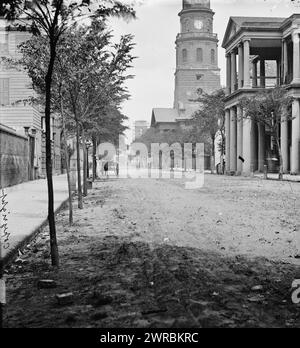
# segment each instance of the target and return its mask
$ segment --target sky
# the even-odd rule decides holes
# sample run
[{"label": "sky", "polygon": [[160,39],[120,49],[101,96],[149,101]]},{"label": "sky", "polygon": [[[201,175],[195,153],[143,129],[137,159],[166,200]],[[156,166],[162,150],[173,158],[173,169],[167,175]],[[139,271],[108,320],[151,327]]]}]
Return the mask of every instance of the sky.
[{"label": "sky", "polygon": [[[131,98],[123,104],[123,113],[129,117],[128,127],[133,127],[134,120],[147,120],[150,124],[152,108],[157,107],[173,107],[174,91],[174,76],[176,64],[175,53],[175,42],[176,36],[180,31],[180,23],[178,15],[182,7],[182,0],[139,0],[139,4],[135,7],[137,14],[137,19],[128,22],[118,19],[111,20],[110,25],[115,34],[116,39],[123,34],[133,34],[136,45],[133,55],[138,57],[134,62],[131,73],[136,76],[127,83]],[[219,42],[219,66],[221,70],[221,84],[225,85],[226,74],[225,65],[225,51],[221,46],[230,16],[254,16],[287,17],[295,13],[300,13],[300,0],[294,3],[289,0],[211,0],[211,7],[215,13],[214,22],[214,32],[218,34]],[[126,133],[130,141],[132,134],[132,129]]]}]

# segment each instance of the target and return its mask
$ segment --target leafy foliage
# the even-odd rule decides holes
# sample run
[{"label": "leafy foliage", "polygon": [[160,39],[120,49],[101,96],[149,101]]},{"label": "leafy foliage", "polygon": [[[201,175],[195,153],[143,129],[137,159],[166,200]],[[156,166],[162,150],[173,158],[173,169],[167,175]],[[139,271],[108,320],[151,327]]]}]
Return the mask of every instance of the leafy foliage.
[{"label": "leafy foliage", "polygon": [[243,117],[249,119],[268,130],[275,140],[279,155],[280,167],[279,178],[282,179],[283,173],[283,163],[280,138],[280,126],[282,122],[287,122],[292,119],[292,104],[293,98],[287,95],[286,90],[282,87],[275,87],[277,88],[263,90],[252,97],[246,97],[241,100],[241,105],[244,111]]}]

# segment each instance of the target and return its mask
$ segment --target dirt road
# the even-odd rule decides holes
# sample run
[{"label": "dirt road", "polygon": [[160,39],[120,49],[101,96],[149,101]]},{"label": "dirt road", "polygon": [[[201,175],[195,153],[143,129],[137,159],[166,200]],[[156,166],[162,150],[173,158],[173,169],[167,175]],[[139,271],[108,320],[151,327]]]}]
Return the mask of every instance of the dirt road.
[{"label": "dirt road", "polygon": [[[183,180],[113,180],[98,183],[85,200],[84,210],[75,212],[76,223],[71,227],[67,227],[67,212],[63,212],[58,218],[59,241],[62,266],[58,272],[49,268],[48,235],[47,228],[28,249],[21,259],[8,270],[8,304],[6,310],[6,326],[11,327],[21,326],[32,327],[252,327],[300,327],[300,308],[291,302],[291,283],[296,278],[300,278],[299,265],[299,202],[300,184],[231,177],[206,176],[204,188],[194,191],[185,190]],[[72,291],[74,296],[74,303],[62,308],[56,303],[55,294]],[[55,289],[40,290],[36,286],[38,279],[54,279],[58,283]]]}]

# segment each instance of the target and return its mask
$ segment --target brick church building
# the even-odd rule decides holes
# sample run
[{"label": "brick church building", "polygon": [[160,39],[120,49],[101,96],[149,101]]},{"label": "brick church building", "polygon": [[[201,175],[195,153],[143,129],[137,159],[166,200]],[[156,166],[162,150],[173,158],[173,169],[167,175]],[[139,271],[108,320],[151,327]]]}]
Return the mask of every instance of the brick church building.
[{"label": "brick church building", "polygon": [[199,104],[193,101],[197,98],[199,89],[206,93],[212,93],[220,88],[220,70],[218,67],[218,39],[217,34],[213,33],[213,21],[214,13],[210,6],[210,0],[183,0],[183,8],[179,14],[181,26],[181,32],[177,35],[176,42],[176,63],[174,104],[173,108],[154,108],[152,112],[151,126],[161,131],[166,131],[174,129],[181,126],[185,126],[191,118],[195,111],[199,110]]}]

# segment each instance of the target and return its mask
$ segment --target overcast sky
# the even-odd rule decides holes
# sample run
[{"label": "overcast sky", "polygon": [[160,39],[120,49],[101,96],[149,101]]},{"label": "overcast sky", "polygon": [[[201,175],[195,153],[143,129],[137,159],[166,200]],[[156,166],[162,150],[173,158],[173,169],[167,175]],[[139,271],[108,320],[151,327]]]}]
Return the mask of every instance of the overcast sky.
[{"label": "overcast sky", "polygon": [[[133,72],[135,78],[127,84],[132,98],[124,104],[123,111],[130,119],[130,127],[134,120],[146,120],[150,123],[152,107],[173,107],[174,89],[175,55],[175,39],[180,30],[178,14],[181,10],[182,0],[144,0],[140,5],[136,7],[138,19],[127,23],[121,20],[112,20],[111,26],[117,36],[121,34],[132,33],[135,37],[136,46],[134,55],[138,57],[135,62]],[[221,46],[228,21],[230,16],[258,16],[287,17],[294,13],[300,13],[300,5],[294,4],[289,0],[211,0],[211,8],[215,11],[214,24],[214,32],[218,34],[219,42],[219,66],[221,70],[221,81],[224,86],[226,77],[225,66],[225,53]]]}]

